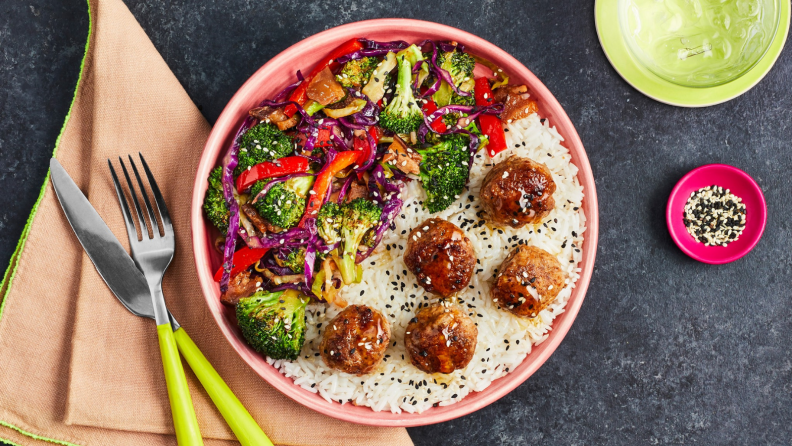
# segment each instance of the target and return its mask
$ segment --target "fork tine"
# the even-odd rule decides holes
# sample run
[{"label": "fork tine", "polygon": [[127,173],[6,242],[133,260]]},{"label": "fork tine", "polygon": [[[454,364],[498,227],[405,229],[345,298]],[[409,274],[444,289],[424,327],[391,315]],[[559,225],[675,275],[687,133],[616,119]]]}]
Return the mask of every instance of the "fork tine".
[{"label": "fork tine", "polygon": [[158,211],[161,217],[164,231],[167,234],[173,232],[171,220],[162,194],[149,168],[149,167],[142,154],[139,151],[139,156],[145,172],[158,209]]},{"label": "fork tine", "polygon": [[136,211],[141,231],[141,236],[143,239],[148,238],[148,230],[144,216],[135,190],[123,160],[119,156],[119,160],[129,188],[130,194],[132,198]]},{"label": "fork tine", "polygon": [[112,177],[114,185],[122,212],[130,243],[133,244],[137,239],[137,234],[131,213],[121,187],[116,173],[109,158],[108,160],[108,164]]},{"label": "fork tine", "polygon": [[146,192],[142,180],[135,163],[131,156],[132,155],[128,155],[129,160],[134,174],[136,178],[141,194],[142,194],[144,203],[151,223],[152,229],[152,235],[156,237],[160,236],[158,223],[147,193]]}]

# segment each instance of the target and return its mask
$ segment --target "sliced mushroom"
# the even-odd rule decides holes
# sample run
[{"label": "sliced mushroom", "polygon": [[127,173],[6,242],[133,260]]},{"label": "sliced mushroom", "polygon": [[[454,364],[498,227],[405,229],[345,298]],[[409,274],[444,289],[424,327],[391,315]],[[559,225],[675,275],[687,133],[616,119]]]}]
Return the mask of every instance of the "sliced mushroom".
[{"label": "sliced mushroom", "polygon": [[291,117],[285,114],[282,108],[275,108],[267,106],[253,108],[249,111],[249,115],[261,121],[270,122],[274,123],[282,132],[296,125],[299,121],[300,114],[296,114]]},{"label": "sliced mushroom", "polygon": [[530,115],[538,111],[538,107],[535,101],[531,100],[525,85],[515,86],[508,86],[508,85],[493,90],[494,101],[504,103],[504,110],[501,116],[502,120],[509,122],[521,119]]},{"label": "sliced mushroom", "polygon": [[307,88],[307,97],[325,106],[339,101],[345,97],[347,93],[341,84],[336,80],[329,67],[327,67],[318,73],[310,82]]},{"label": "sliced mushroom", "polygon": [[383,157],[382,161],[394,166],[405,173],[419,174],[420,170],[419,164],[422,159],[421,155],[413,150],[408,148],[406,144],[398,136],[394,136],[393,142],[388,148],[387,152]]},{"label": "sliced mushroom", "polygon": [[254,226],[257,231],[262,235],[273,232],[282,232],[284,229],[271,224],[260,216],[253,206],[247,203],[240,207],[242,212]]}]

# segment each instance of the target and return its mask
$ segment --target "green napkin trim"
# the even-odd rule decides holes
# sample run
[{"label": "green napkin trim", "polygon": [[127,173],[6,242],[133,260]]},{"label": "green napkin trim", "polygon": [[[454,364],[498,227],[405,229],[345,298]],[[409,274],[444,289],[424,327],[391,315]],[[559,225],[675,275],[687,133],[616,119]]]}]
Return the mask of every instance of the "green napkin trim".
[{"label": "green napkin trim", "polygon": [[[2,293],[2,301],[0,301],[0,318],[2,318],[3,312],[17,269],[20,255],[24,249],[30,230],[31,225],[49,183],[50,175],[48,170],[38,197],[29,215],[21,236],[0,284],[0,293]],[[89,23],[88,35],[85,44],[83,57],[81,61],[79,75],[70,106],[56,141],[52,156],[55,157],[63,134],[68,123],[76,100],[78,90],[84,74],[85,62],[88,54],[90,41],[93,30],[93,20],[90,1],[87,0]],[[0,425],[18,432],[33,439],[66,446],[78,446],[70,442],[49,438],[32,433],[4,421],[0,419]],[[15,446],[20,446],[15,443],[0,437],[0,441]]]},{"label": "green napkin trim", "polygon": [[[65,446],[79,446],[65,441],[52,439],[40,436],[23,430],[15,426],[0,420],[0,426],[7,427],[16,431],[22,434],[30,437],[37,440],[49,442]],[[16,446],[22,446],[7,440],[0,438],[0,441],[5,442],[11,445]]]}]

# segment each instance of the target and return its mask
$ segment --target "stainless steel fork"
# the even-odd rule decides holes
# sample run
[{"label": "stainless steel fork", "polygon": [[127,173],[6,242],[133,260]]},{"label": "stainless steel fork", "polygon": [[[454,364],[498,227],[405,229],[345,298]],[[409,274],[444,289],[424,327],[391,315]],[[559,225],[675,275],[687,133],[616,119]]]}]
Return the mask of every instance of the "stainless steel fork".
[{"label": "stainless steel fork", "polygon": [[[161,354],[172,414],[178,445],[199,446],[203,444],[172,326],[162,291],[162,278],[173,257],[175,249],[175,238],[171,220],[160,191],[142,154],[139,155],[144,169],[162,221],[162,234],[158,226],[158,222],[134,160],[129,156],[129,161],[136,178],[149,218],[150,226],[147,225],[138,197],[123,160],[119,156],[119,160],[136,212],[137,220],[133,217],[115,171],[109,159],[108,162],[125,221],[133,259],[136,265],[143,273],[148,283],[152,299],[154,318],[156,322]],[[142,237],[138,238],[135,220]]]},{"label": "stainless steel fork", "polygon": [[[158,332],[176,433],[180,445],[202,445],[198,427],[178,354],[181,353],[236,436],[242,446],[272,446],[273,444],[206,358],[165,306],[161,285],[163,276],[173,257],[175,249],[175,235],[169,214],[160,190],[143,156],[139,154],[162,224],[161,231],[136,164],[130,155],[129,161],[145,205],[150,226],[148,227],[134,187],[123,160],[119,159],[135,209],[135,217],[131,212],[112,163],[108,161],[129,237],[133,260],[146,277],[152,296],[152,304],[150,308],[137,307],[143,316],[155,319]],[[175,347],[168,347],[167,354],[163,344],[172,345],[168,338],[175,339]],[[140,229],[141,239],[138,238],[135,222]],[[169,375],[169,363],[174,375]],[[176,383],[180,378],[185,383]]]}]

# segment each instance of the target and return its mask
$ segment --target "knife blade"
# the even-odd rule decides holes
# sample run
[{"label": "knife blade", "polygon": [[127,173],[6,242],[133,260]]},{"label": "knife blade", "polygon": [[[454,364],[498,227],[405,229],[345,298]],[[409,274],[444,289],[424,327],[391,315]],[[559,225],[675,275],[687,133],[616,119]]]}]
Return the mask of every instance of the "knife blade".
[{"label": "knife blade", "polygon": [[153,306],[148,283],[129,255],[112,232],[62,166],[56,159],[52,158],[50,162],[51,179],[58,199],[68,221],[85,251],[106,284],[119,300],[129,311],[138,316],[153,318]]}]

